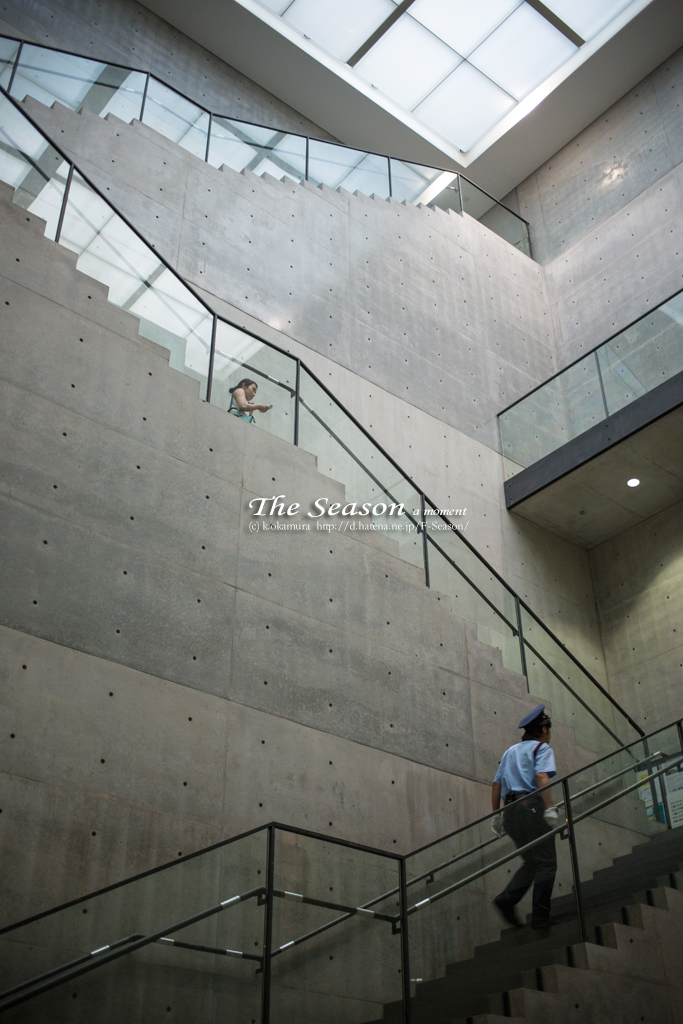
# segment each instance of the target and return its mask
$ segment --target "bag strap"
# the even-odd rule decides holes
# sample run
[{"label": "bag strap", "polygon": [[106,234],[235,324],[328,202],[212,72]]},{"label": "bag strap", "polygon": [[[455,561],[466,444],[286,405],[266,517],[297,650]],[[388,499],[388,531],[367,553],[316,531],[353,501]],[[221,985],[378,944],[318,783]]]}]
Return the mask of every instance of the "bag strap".
[{"label": "bag strap", "polygon": [[535,760],[537,754],[540,748],[544,745],[545,741],[540,741],[535,748],[533,754],[533,759]]}]

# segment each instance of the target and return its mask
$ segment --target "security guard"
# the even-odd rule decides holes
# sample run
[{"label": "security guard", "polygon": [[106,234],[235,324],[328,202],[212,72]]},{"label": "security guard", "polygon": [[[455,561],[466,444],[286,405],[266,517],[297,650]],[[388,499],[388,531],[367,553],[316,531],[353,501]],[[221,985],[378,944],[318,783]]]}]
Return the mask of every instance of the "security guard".
[{"label": "security guard", "polygon": [[[520,848],[558,825],[558,811],[553,805],[549,781],[556,773],[554,754],[549,745],[552,722],[545,712],[545,705],[540,705],[522,719],[518,727],[525,730],[521,741],[508,749],[503,755],[492,786],[492,810],[498,811],[502,800],[505,806],[502,814],[492,819],[492,829],[496,835],[508,834]],[[546,841],[522,853],[523,864],[502,892],[494,899],[494,904],[507,922],[517,927],[522,926],[514,909],[533,883],[532,928],[548,928],[553,923],[550,919],[551,898],[557,866],[554,835]]]}]

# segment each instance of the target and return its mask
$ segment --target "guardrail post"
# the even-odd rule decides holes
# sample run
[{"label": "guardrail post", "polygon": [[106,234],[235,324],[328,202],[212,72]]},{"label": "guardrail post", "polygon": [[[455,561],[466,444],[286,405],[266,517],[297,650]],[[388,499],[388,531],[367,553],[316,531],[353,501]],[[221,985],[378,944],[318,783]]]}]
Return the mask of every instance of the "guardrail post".
[{"label": "guardrail post", "polygon": [[266,905],[264,927],[263,958],[262,1003],[261,1024],[270,1024],[271,988],[272,935],[273,921],[275,842],[275,829],[274,825],[268,825],[268,832],[266,886]]},{"label": "guardrail post", "polygon": [[147,72],[146,78],[141,104],[139,121],[143,123],[148,91],[149,84],[151,75]]},{"label": "guardrail post", "polygon": [[309,177],[309,159],[310,137],[306,136],[305,161],[305,180],[308,181]]},{"label": "guardrail post", "polygon": [[463,214],[464,212],[464,205],[461,184],[461,175],[457,174],[456,176],[460,207],[460,213]]},{"label": "guardrail post", "polygon": [[7,91],[11,96],[11,92],[15,77],[18,66],[19,65],[24,45],[24,41],[22,40],[19,46],[12,70],[8,86]]},{"label": "guardrail post", "polygon": [[520,649],[520,654],[522,674],[524,675],[527,681],[527,689],[530,693],[530,687],[527,668],[525,647],[524,643],[523,630],[520,601],[519,596],[515,593],[515,603],[517,626]]},{"label": "guardrail post", "polygon": [[392,186],[391,157],[387,157],[388,173],[389,197],[391,198],[393,194]]},{"label": "guardrail post", "polygon": [[62,202],[56,231],[55,242],[59,243],[68,201],[74,168],[74,164],[70,164],[68,174],[62,199]]},{"label": "guardrail post", "polygon": [[602,373],[598,356],[597,350],[594,350],[594,353],[598,377],[601,393],[605,416],[607,419],[609,415]]},{"label": "guardrail post", "polygon": [[301,361],[299,357],[296,361],[295,400],[294,425],[294,445],[298,447],[299,441],[299,427],[300,405],[300,379]]},{"label": "guardrail post", "polygon": [[207,132],[207,140],[205,156],[205,162],[208,162],[209,158],[209,151],[211,139],[213,113],[209,111],[209,120]]},{"label": "guardrail post", "polygon": [[407,910],[408,906],[406,876],[406,858],[402,857],[399,862],[399,898],[401,949],[403,1024],[411,1024],[411,990],[409,958],[409,938]]},{"label": "guardrail post", "polygon": [[217,329],[217,316],[215,313],[213,317],[209,364],[207,378],[206,403],[210,402],[211,398],[213,371],[214,367],[215,346]]},{"label": "guardrail post", "polygon": [[429,558],[428,553],[428,544],[426,526],[426,519],[425,496],[423,492],[420,492],[421,525],[423,537],[423,556],[426,586],[430,588]]},{"label": "guardrail post", "polygon": [[562,782],[562,788],[567,821],[568,834],[570,846],[570,853],[579,931],[581,942],[585,942],[587,938],[584,912],[581,894],[581,885],[572,809],[568,782],[565,778]]}]

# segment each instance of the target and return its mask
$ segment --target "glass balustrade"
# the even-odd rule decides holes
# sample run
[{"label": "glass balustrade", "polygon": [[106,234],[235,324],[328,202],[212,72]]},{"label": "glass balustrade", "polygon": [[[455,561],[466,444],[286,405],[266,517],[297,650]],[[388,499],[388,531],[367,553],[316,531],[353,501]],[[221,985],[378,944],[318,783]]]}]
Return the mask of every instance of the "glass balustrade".
[{"label": "glass balustrade", "polygon": [[677,294],[594,350],[569,366],[500,414],[499,420],[506,478],[510,478],[648,393],[683,370],[683,292]]},{"label": "glass balustrade", "polygon": [[87,110],[104,118],[110,113],[128,122],[138,119],[169,140],[216,167],[226,166],[238,172],[248,169],[259,176],[266,174],[299,183],[305,180],[354,193],[412,203],[430,205],[462,214],[463,210],[530,256],[528,223],[458,174],[409,162],[212,113],[147,73],[24,42],[19,53],[19,41],[0,35],[0,84],[21,101],[28,95],[51,107],[55,100],[75,111]]}]

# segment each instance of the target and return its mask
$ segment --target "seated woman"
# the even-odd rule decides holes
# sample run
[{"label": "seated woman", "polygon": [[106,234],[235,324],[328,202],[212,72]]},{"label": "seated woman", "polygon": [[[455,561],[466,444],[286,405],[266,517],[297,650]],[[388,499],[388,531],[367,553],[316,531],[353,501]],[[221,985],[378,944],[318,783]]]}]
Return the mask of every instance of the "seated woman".
[{"label": "seated woman", "polygon": [[259,386],[251,379],[242,379],[236,387],[230,388],[231,398],[230,405],[227,411],[232,414],[251,423],[255,422],[253,413],[257,411],[263,413],[267,412],[272,406],[252,402]]}]

